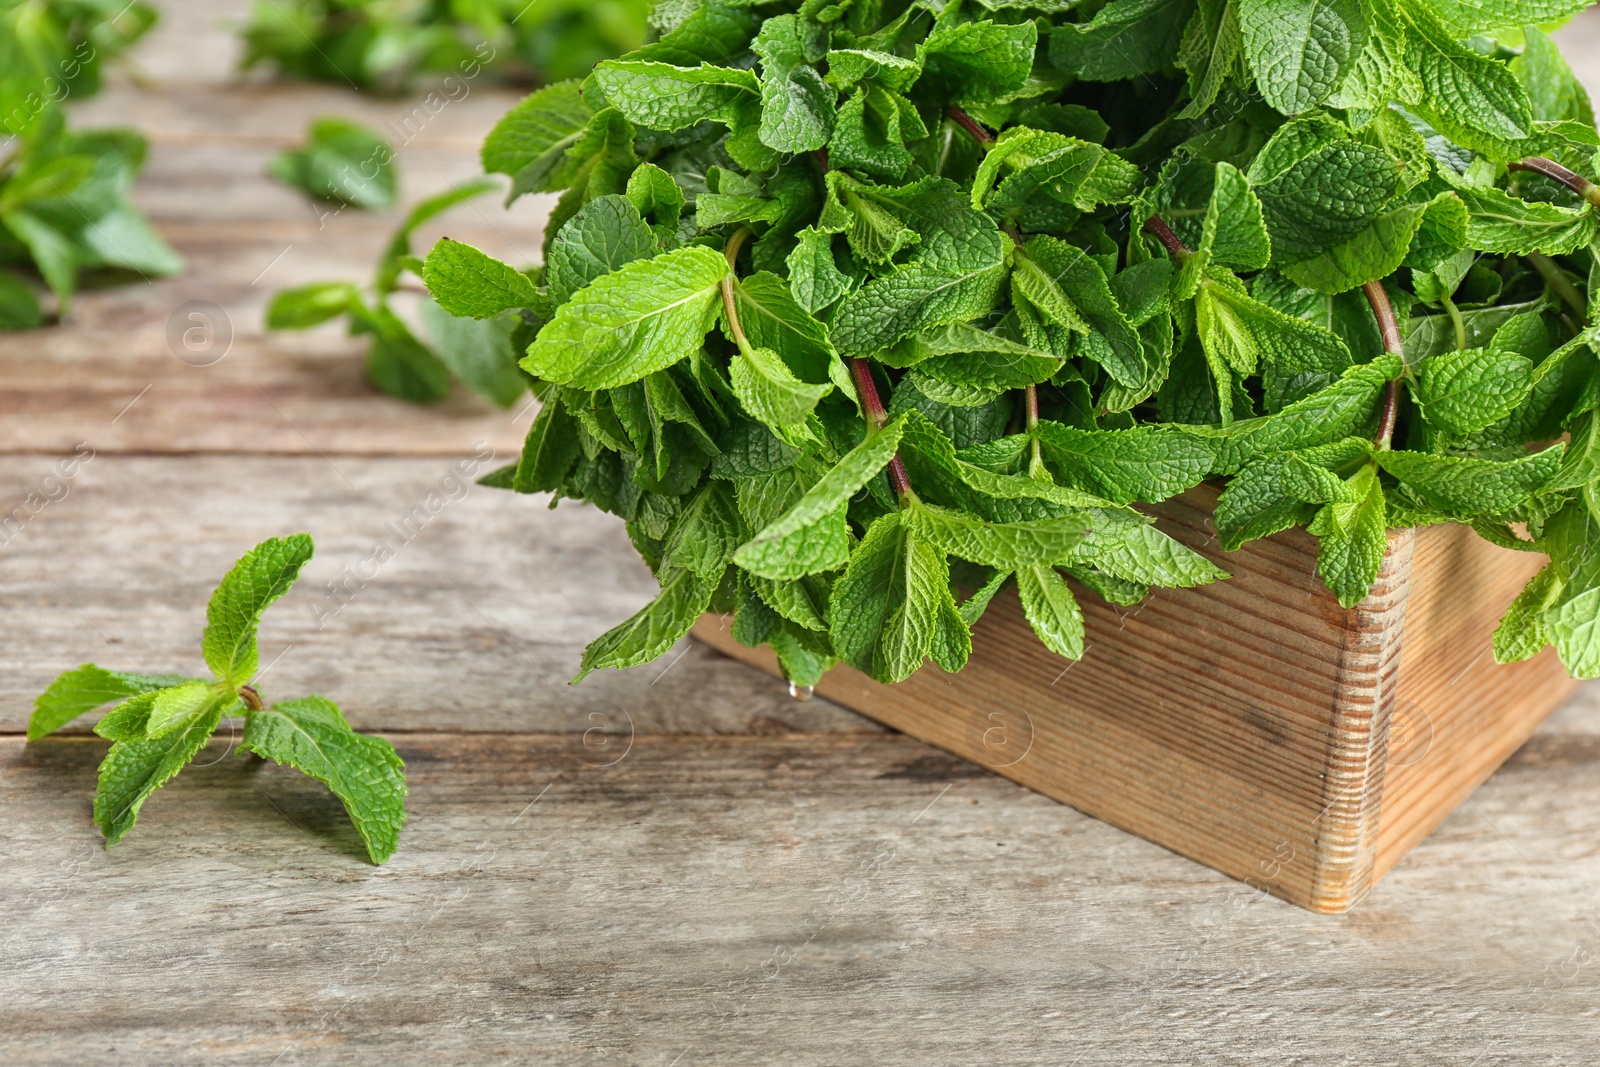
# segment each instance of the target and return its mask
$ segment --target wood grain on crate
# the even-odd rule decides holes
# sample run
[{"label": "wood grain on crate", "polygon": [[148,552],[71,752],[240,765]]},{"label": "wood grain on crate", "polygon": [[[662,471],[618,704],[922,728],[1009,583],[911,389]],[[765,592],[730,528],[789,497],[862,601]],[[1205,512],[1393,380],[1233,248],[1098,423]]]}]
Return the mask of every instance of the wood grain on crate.
[{"label": "wood grain on crate", "polygon": [[[1302,906],[1322,911],[1345,911],[1520,744],[1574,686],[1551,656],[1506,668],[1479,654],[1503,609],[1537,567],[1539,558],[1494,547],[1461,526],[1391,531],[1388,553],[1371,595],[1355,609],[1341,609],[1315,576],[1316,541],[1298,529],[1222,554],[1210,530],[1216,490],[1204,486],[1152,508],[1163,530],[1232,571],[1231,580],[1191,590],[1159,590],[1137,608],[1121,609],[1087,593],[1080,596],[1086,627],[1086,655],[1075,664],[1048,653],[1032,635],[1014,595],[999,598],[975,630],[973,658],[959,675],[946,675],[930,664],[906,683],[885,687],[848,668],[834,671],[818,686],[821,694]],[[1432,721],[1435,750],[1408,748],[1393,793],[1385,787],[1390,715],[1401,694],[1409,722]],[[696,636],[730,655],[776,673],[771,653],[738,646],[724,617],[707,617]]]}]

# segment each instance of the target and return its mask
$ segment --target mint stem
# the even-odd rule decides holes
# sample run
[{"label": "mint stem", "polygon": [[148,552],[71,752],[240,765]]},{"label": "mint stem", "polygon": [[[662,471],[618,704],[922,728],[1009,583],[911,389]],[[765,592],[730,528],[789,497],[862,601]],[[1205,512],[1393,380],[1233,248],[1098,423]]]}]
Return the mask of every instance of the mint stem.
[{"label": "mint stem", "polygon": [[986,144],[992,143],[997,139],[977,123],[975,119],[961,108],[951,105],[945,109],[946,115],[954,121],[981,143]]},{"label": "mint stem", "polygon": [[1538,173],[1568,187],[1591,205],[1600,207],[1600,187],[1562,165],[1548,158],[1535,156],[1507,163],[1507,170]]},{"label": "mint stem", "polygon": [[1157,237],[1175,259],[1182,261],[1193,253],[1160,216],[1152,214],[1145,222],[1143,227],[1144,231]]},{"label": "mint stem", "polygon": [[[1365,282],[1362,288],[1376,319],[1387,352],[1400,357],[1404,366],[1404,346],[1392,307],[1380,281]],[[1374,438],[1375,445],[1381,450],[1389,449],[1397,419],[1401,384],[1404,377],[1403,373],[1390,380],[1386,386],[1379,426]]]},{"label": "mint stem", "polygon": [[752,232],[748,227],[741,227],[727,242],[725,253],[729,267],[729,272],[724,278],[721,285],[724,309],[733,338],[741,353],[748,353],[751,347],[742,329],[737,310],[734,287],[736,279],[734,268],[741,246]]},{"label": "mint stem", "polygon": [[1561,268],[1550,257],[1538,252],[1533,252],[1523,256],[1541,276],[1548,288],[1567,304],[1582,322],[1588,323],[1589,318],[1588,310],[1584,299]]},{"label": "mint stem", "polygon": [[[869,433],[875,433],[883,428],[888,420],[888,414],[880,395],[868,360],[861,357],[853,357],[850,362],[853,377],[862,406],[869,423]],[[892,484],[899,498],[915,498],[905,466],[897,452],[891,460],[888,468]]]}]

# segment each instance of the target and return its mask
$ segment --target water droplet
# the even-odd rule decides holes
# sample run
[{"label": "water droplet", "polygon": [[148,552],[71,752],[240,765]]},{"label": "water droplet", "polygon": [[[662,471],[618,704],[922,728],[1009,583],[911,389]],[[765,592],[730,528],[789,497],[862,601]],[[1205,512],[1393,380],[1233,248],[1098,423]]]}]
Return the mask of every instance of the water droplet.
[{"label": "water droplet", "polygon": [[798,685],[792,682],[789,685],[789,693],[792,699],[798,702],[807,702],[812,698],[814,691],[814,687],[809,685]]}]

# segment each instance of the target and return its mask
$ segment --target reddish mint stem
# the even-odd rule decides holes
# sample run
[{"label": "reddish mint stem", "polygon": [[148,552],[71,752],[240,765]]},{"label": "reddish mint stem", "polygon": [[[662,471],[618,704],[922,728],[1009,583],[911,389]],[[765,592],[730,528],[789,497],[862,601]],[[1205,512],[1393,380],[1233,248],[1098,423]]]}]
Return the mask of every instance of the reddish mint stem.
[{"label": "reddish mint stem", "polygon": [[1151,215],[1144,224],[1144,231],[1158,238],[1174,258],[1181,260],[1191,255],[1191,251],[1172,229],[1157,215]]},{"label": "reddish mint stem", "polygon": [[[851,369],[864,412],[875,430],[881,430],[888,420],[888,415],[880,395],[868,361],[864,358],[856,357],[851,359]],[[888,466],[891,481],[898,496],[903,497],[913,495],[908,473],[897,452]]]},{"label": "reddish mint stem", "polygon": [[1507,163],[1508,170],[1538,173],[1564,185],[1593,205],[1600,206],[1600,187],[1562,165],[1548,158],[1535,156]]},{"label": "reddish mint stem", "polygon": [[995,137],[978,124],[976,120],[962,109],[953,105],[946,108],[946,115],[961,126],[979,142],[987,144],[995,141]]},{"label": "reddish mint stem", "polygon": [[[1404,360],[1403,339],[1400,335],[1395,314],[1380,281],[1368,281],[1362,288],[1377,321],[1386,351]],[[1386,384],[1380,421],[1374,440],[1379,449],[1389,449],[1397,420],[1402,373]]]}]

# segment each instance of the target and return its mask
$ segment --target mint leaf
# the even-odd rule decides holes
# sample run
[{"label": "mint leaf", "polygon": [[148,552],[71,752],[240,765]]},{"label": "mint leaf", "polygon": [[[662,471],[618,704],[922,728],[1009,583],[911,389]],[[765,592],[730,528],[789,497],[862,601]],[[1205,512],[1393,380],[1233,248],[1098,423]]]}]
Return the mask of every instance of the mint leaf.
[{"label": "mint leaf", "polygon": [[781,581],[843,567],[849,554],[849,534],[844,512],[847,502],[892,460],[903,431],[904,421],[894,418],[882,430],[851,450],[777,519],[769,523],[735,553],[734,562],[752,574]]},{"label": "mint leaf", "polygon": [[1081,612],[1070,589],[1057,571],[1047,566],[1033,566],[1017,569],[1016,576],[1018,592],[1025,617],[1045,647],[1058,655],[1074,660],[1082,657],[1084,650],[1084,626]]},{"label": "mint leaf", "polygon": [[482,146],[481,161],[485,172],[506,174],[512,177],[511,200],[525,193],[557,191],[570,179],[577,168],[569,163],[567,154],[577,142],[595,112],[585,100],[578,81],[567,81],[548,86],[529,95],[498,121]]},{"label": "mint leaf", "polygon": [[985,103],[1021,89],[1032,71],[1037,31],[1032,21],[1009,26],[983,20],[935,29],[920,46],[925,68],[919,86],[957,104]]},{"label": "mint leaf", "polygon": [[1328,503],[1320,508],[1307,528],[1319,541],[1318,573],[1343,607],[1351,608],[1364,599],[1377,576],[1387,549],[1387,525],[1384,494],[1375,467],[1366,463],[1349,481],[1349,500]]},{"label": "mint leaf", "polygon": [[1090,522],[1080,514],[1026,522],[988,522],[955,510],[922,503],[914,503],[901,514],[907,532],[945,553],[985,565],[1009,569],[1065,562],[1073,548],[1084,540],[1090,529]]},{"label": "mint leaf", "polygon": [[1365,45],[1369,26],[1359,4],[1351,0],[1240,0],[1238,16],[1247,55],[1265,101],[1286,115],[1296,115],[1322,102],[1343,82]]},{"label": "mint leaf", "polygon": [[424,266],[424,281],[441,308],[453,315],[480,319],[491,318],[505,311],[530,305],[537,300],[536,291],[527,277],[508,265],[491,257],[468,245],[445,238],[439,241],[429,253]]},{"label": "mint leaf", "polygon": [[1526,399],[1531,388],[1533,367],[1530,361],[1517,354],[1493,349],[1470,349],[1440,354],[1422,362],[1417,397],[1427,421],[1448,433],[1467,434],[1483,430],[1508,415]]},{"label": "mint leaf", "polygon": [[235,686],[248,682],[260,664],[255,632],[263,611],[292,587],[303,565],[311,558],[313,547],[309,535],[297,534],[284,538],[270,538],[257,545],[237,562],[214,591],[207,609],[207,622],[201,646],[207,664],[220,680]]},{"label": "mint leaf", "polygon": [[227,702],[217,699],[201,714],[175,730],[156,739],[114,742],[100,767],[98,786],[94,802],[94,819],[109,846],[116,844],[134,825],[143,803],[158,788],[175,776],[204,746],[220,722]]},{"label": "mint leaf", "polygon": [[369,210],[382,210],[394,205],[397,193],[397,176],[393,165],[394,151],[378,134],[358,124],[337,118],[325,117],[312,122],[305,148],[278,153],[269,164],[269,172],[274,178],[315,198]]},{"label": "mint leaf", "polygon": [[336,704],[316,696],[276,703],[249,716],[241,746],[266,759],[288,765],[327,785],[344,806],[361,837],[372,862],[380,865],[393,854],[406,816],[404,804],[407,788],[403,775],[403,763],[388,740],[357,733],[350,728]]},{"label": "mint leaf", "polygon": [[579,673],[573,679],[574,685],[594,669],[631,667],[658,658],[685,636],[698,618],[708,609],[717,583],[702,578],[687,570],[669,570],[660,575],[661,593],[632,617],[595,640],[585,649]]},{"label": "mint leaf", "polygon": [[270,330],[295,330],[308,329],[347,313],[353,300],[357,298],[358,288],[350,283],[313,283],[307,286],[276,292],[269,302],[265,317],[265,325]]},{"label": "mint leaf", "polygon": [[1197,484],[1211,468],[1213,451],[1203,443],[1176,430],[1148,426],[1119,431],[1084,431],[1049,421],[1040,421],[1035,432],[1046,464],[1063,482],[1116,503],[1163,500]]},{"label": "mint leaf", "polygon": [[729,268],[722,254],[706,247],[686,247],[646,260],[636,260],[595,280],[558,309],[555,316],[540,332],[520,365],[540,379],[592,389],[611,388],[632,382],[679,362],[701,345],[720,297],[720,285]]},{"label": "mint leaf", "polygon": [[1451,516],[1491,515],[1503,513],[1525,500],[1552,478],[1560,467],[1565,446],[1559,444],[1519,459],[1506,461],[1446,456],[1396,450],[1377,453],[1377,460],[1383,469],[1397,478],[1426,503]]},{"label": "mint leaf", "polygon": [[[647,258],[655,252],[655,237],[630,198],[613,194],[596,198],[582,208],[562,226],[551,243],[546,258],[546,273],[552,302],[559,305],[598,278],[636,260]],[[532,303],[533,287],[527,283],[526,296],[517,307]],[[521,292],[523,287],[513,280],[512,285]],[[526,276],[518,275],[526,285]]]},{"label": "mint leaf", "polygon": [[86,664],[58,676],[36,700],[27,728],[27,740],[35,741],[62,728],[80,715],[109,703],[183,683],[187,680],[178,675],[148,675],[114,671],[91,664]]},{"label": "mint leaf", "polygon": [[1182,37],[1188,0],[1112,0],[1087,23],[1056,26],[1050,44],[1050,59],[1058,69],[1083,81],[1114,81],[1159,72],[1174,61]]}]

